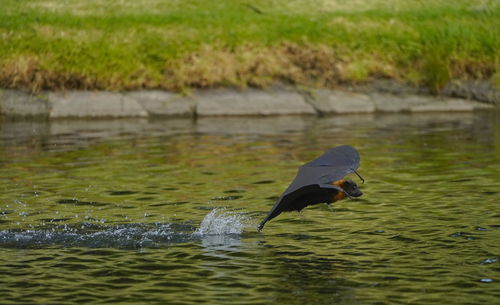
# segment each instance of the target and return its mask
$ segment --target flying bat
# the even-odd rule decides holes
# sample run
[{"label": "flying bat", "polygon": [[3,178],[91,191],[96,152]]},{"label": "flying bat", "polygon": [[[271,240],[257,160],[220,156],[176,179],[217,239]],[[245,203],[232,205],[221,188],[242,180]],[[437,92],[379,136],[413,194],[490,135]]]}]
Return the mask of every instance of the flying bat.
[{"label": "flying bat", "polygon": [[346,145],[331,148],[318,158],[303,165],[299,168],[297,175],[292,182],[279,198],[263,221],[258,225],[258,230],[261,231],[266,223],[270,220],[276,217],[281,213],[287,211],[300,211],[310,205],[321,203],[332,203],[345,198],[358,197],[362,195],[362,193],[355,182],[351,180],[344,180],[345,176],[351,173],[355,173],[364,183],[364,179],[355,171],[359,168],[360,157],[358,152],[354,147]]}]

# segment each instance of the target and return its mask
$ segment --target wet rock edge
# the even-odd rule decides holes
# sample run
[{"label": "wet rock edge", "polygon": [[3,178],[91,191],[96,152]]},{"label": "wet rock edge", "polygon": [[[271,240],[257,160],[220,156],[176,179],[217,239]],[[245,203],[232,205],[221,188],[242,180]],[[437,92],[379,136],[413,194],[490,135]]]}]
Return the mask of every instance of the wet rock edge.
[{"label": "wet rock edge", "polygon": [[393,112],[446,112],[471,111],[496,108],[500,107],[500,91],[483,82],[456,82],[448,84],[438,97],[426,91],[390,82],[379,81],[363,86],[339,88],[335,90],[325,89],[299,88],[287,86],[274,86],[263,89],[248,88],[244,89],[226,88],[197,90],[185,95],[159,90],[142,90],[122,92],[92,91],[69,91],[52,92],[46,91],[35,94],[15,89],[0,89],[0,114],[7,116],[29,116],[53,118],[83,117],[88,118],[111,117],[184,117],[301,115],[322,115],[356,113]]}]

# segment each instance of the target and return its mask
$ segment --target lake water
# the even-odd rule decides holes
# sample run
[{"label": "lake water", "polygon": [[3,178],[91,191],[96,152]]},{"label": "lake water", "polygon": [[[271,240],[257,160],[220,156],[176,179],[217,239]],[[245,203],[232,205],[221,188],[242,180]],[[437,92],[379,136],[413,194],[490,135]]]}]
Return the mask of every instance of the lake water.
[{"label": "lake water", "polygon": [[[226,118],[152,120],[132,119],[116,120],[0,121],[0,304],[11,304],[403,304],[500,304],[500,112],[477,113],[441,114],[356,115],[328,117]],[[348,143],[359,150],[361,157],[360,173],[367,181],[361,185],[364,197],[306,208],[302,213],[285,213],[269,222],[260,234],[255,228],[295,175],[298,166],[318,156],[328,148]]]}]

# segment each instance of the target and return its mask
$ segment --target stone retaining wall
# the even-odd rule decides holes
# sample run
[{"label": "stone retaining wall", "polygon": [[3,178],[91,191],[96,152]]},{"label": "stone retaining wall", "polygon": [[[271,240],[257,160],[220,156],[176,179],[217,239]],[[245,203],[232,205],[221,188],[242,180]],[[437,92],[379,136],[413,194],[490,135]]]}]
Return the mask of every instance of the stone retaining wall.
[{"label": "stone retaining wall", "polygon": [[75,117],[142,117],[165,116],[175,117],[216,116],[260,116],[283,115],[318,115],[356,113],[393,112],[472,111],[482,109],[495,108],[492,104],[483,103],[461,98],[439,97],[414,93],[399,94],[387,92],[354,93],[349,91],[317,89],[298,90],[287,87],[272,87],[268,89],[233,89],[227,88],[196,91],[186,96],[164,91],[152,90],[122,92],[82,91],[44,92],[34,95],[22,91],[8,89],[0,90],[0,113],[7,116],[40,116],[52,118]]}]

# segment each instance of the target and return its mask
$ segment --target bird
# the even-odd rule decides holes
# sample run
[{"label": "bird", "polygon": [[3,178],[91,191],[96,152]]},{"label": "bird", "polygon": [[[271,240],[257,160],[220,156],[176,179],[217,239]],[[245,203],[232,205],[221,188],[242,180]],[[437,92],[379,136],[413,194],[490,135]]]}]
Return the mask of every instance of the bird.
[{"label": "bird", "polygon": [[328,150],[321,156],[299,167],[296,177],[288,187],[281,195],[262,222],[257,227],[258,231],[261,232],[265,224],[282,213],[288,211],[300,211],[310,205],[321,203],[332,203],[346,198],[361,197],[363,194],[355,182],[349,179],[344,179],[345,176],[351,173],[355,173],[361,180],[364,184],[364,179],[357,171],[360,161],[360,156],[358,152],[354,147],[347,145],[341,145]]}]

